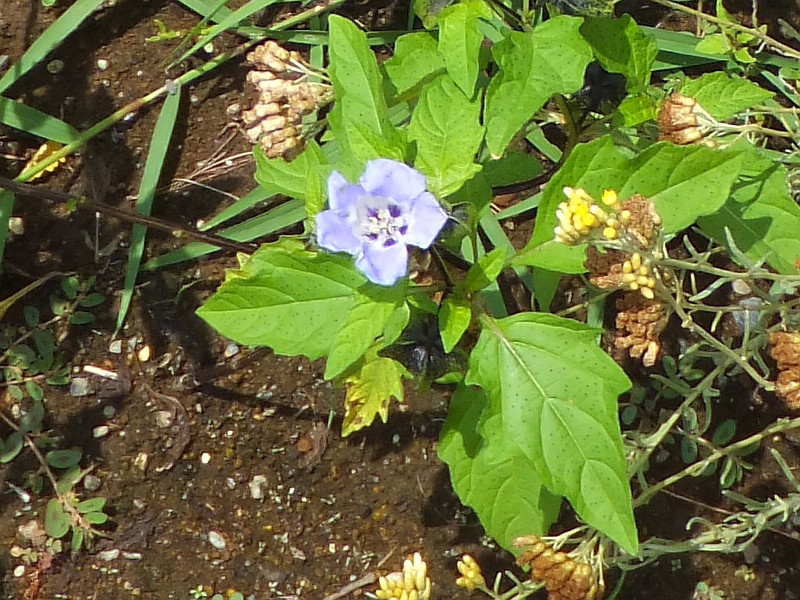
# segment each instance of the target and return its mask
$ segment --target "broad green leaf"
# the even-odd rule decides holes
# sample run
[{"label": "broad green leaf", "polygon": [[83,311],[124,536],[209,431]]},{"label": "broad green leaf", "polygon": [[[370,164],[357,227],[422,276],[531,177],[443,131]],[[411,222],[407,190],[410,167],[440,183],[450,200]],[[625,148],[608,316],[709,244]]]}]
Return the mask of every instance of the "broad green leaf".
[{"label": "broad green leaf", "polygon": [[484,255],[474,264],[470,267],[465,278],[464,286],[467,290],[472,292],[481,290],[493,282],[499,275],[505,265],[505,262],[508,251],[505,246],[501,246]]},{"label": "broad green leaf", "polygon": [[403,402],[403,395],[402,374],[406,371],[400,364],[389,358],[377,357],[364,363],[358,372],[348,377],[346,381],[347,387],[345,402],[345,414],[342,426],[342,436],[345,437],[354,432],[369,426],[378,414],[384,423],[387,421],[389,404],[393,396],[398,402]]},{"label": "broad green leaf", "polygon": [[479,57],[483,36],[478,27],[478,18],[491,19],[492,13],[482,0],[468,0],[446,8],[440,12],[437,18],[439,25],[439,40],[438,47],[439,53],[443,56],[447,71],[461,91],[469,98],[473,97],[479,70]]},{"label": "broad green leaf", "polygon": [[54,468],[63,469],[68,469],[77,465],[80,461],[82,454],[79,450],[69,449],[65,449],[63,450],[55,450],[48,452],[45,456],[47,463]]},{"label": "broad green leaf", "polygon": [[631,95],[624,98],[616,110],[616,114],[621,118],[621,122],[614,121],[614,124],[620,127],[633,127],[647,121],[655,120],[657,115],[656,105],[653,99],[644,93],[639,95]]},{"label": "broad green leaf", "polygon": [[275,244],[264,245],[238,270],[229,271],[217,292],[196,312],[220,333],[241,344],[271,347],[278,355],[305,355],[313,360],[328,354],[336,334],[356,301],[355,291],[365,283],[365,278],[355,270],[350,257],[337,254],[311,252],[304,250],[301,243],[286,240]]},{"label": "broad green leaf", "polygon": [[619,73],[626,77],[628,93],[640,93],[646,90],[650,82],[650,74],[658,52],[658,48],[655,39],[640,28],[630,15],[626,14],[618,19],[598,18],[586,18],[580,28],[580,32],[592,47],[596,59],[605,70],[611,73]]},{"label": "broad green leaf", "polygon": [[417,151],[414,167],[426,176],[429,190],[441,199],[456,191],[482,168],[473,162],[483,136],[483,129],[479,120],[481,107],[479,98],[471,102],[447,75],[442,75],[424,88],[419,101],[414,110],[408,129],[409,140],[417,143]]},{"label": "broad green leaf", "polygon": [[734,187],[732,197],[714,214],[699,219],[698,224],[705,233],[721,243],[726,243],[725,228],[729,230],[737,248],[755,262],[763,259],[778,272],[786,274],[796,273],[795,261],[800,257],[800,209],[792,197],[787,184],[787,173],[785,167],[757,154],[755,150],[748,152],[742,177]]},{"label": "broad green leaf", "polygon": [[383,338],[382,343],[384,347],[393,344],[399,338],[409,322],[411,312],[407,302],[402,304],[396,308],[384,325]]},{"label": "broad green leaf", "polygon": [[23,444],[22,435],[18,432],[14,431],[7,438],[0,449],[0,464],[6,464],[15,458],[21,451]]},{"label": "broad green leaf", "polygon": [[398,94],[402,95],[428,79],[432,79],[436,74],[444,71],[445,67],[444,59],[437,49],[437,43],[434,37],[428,32],[418,32],[404,35],[399,37],[395,44],[393,56],[382,64],[389,80]]},{"label": "broad green leaf", "polygon": [[108,520],[108,515],[102,512],[91,512],[84,515],[84,517],[90,525],[100,525],[106,523]]},{"label": "broad green leaf", "polygon": [[501,70],[492,78],[487,92],[484,122],[486,129],[486,141],[493,157],[500,157],[514,136],[554,94],[575,92],[582,87],[585,69],[593,57],[590,47],[577,31],[583,19],[564,16],[559,16],[537,26],[532,33],[509,32],[506,38],[493,48],[493,55]]},{"label": "broad green leaf", "polygon": [[107,499],[100,497],[96,497],[98,498],[93,498],[82,501],[75,505],[75,508],[82,514],[86,513],[102,511]]},{"label": "broad green leaf", "polygon": [[517,150],[511,150],[499,159],[486,158],[482,165],[484,174],[492,186],[503,186],[534,179],[543,173],[542,163],[529,153]]},{"label": "broad green leaf", "polygon": [[70,528],[70,519],[69,515],[64,509],[57,498],[53,498],[48,501],[45,512],[44,527],[46,532],[50,537],[58,539],[64,536]]},{"label": "broad green leaf", "polygon": [[377,337],[381,335],[388,320],[404,297],[405,285],[399,284],[389,287],[383,287],[367,283],[356,295],[356,303],[346,316],[344,322],[336,335],[327,360],[324,378],[328,380],[342,373],[368,350]]},{"label": "broad green leaf", "polygon": [[256,167],[255,178],[259,185],[273,193],[278,193],[304,201],[308,217],[313,218],[324,206],[322,180],[328,174],[324,172],[325,159],[321,150],[317,143],[311,140],[305,150],[290,162],[282,158],[267,158],[259,146],[254,146],[254,155]]},{"label": "broad green leaf", "polygon": [[481,336],[471,354],[466,383],[480,385],[489,397],[489,412],[501,418],[501,434],[532,463],[542,482],[553,493],[566,497],[583,520],[607,535],[632,555],[637,552],[638,542],[619,424],[617,420],[617,397],[630,387],[630,382],[620,367],[596,345],[597,330],[577,322],[542,313],[523,313],[498,320],[484,318]]},{"label": "broad green leaf", "polygon": [[720,55],[728,53],[731,49],[730,44],[725,35],[720,33],[707,35],[696,44],[695,50],[701,53],[713,55]]},{"label": "broad green leaf", "polygon": [[488,535],[496,539],[501,546],[508,551],[517,553],[521,550],[513,545],[514,538],[524,535],[544,535],[557,517],[562,499],[546,491],[533,464],[513,441],[504,436],[501,417],[498,413],[487,417],[488,399],[481,390],[460,385],[452,397],[438,448],[439,457],[449,466],[452,485],[462,502],[475,510]]},{"label": "broad green leaf", "polygon": [[544,191],[533,235],[528,245],[514,258],[514,264],[533,265],[567,273],[579,273],[585,270],[583,266],[585,246],[567,246],[553,241],[553,229],[557,225],[556,212],[559,203],[564,202],[563,187],[583,188],[599,200],[604,189],[615,189],[623,200],[637,193],[652,200],[662,219],[664,230],[668,233],[676,232],[692,224],[698,217],[715,213],[724,204],[739,173],[745,155],[738,149],[720,150],[698,145],[690,146],[677,146],[666,143],[654,144],[631,159],[606,136],[575,148],[561,169],[550,181]]},{"label": "broad green leaf", "polygon": [[380,156],[403,160],[404,148],[397,132],[389,122],[387,105],[383,93],[382,80],[375,56],[368,44],[365,34],[347,19],[332,14],[329,18],[330,40],[330,64],[327,70],[334,88],[336,102],[329,116],[329,124],[336,138],[342,146],[343,154],[349,151],[348,159],[362,162]]},{"label": "broad green leaf", "polygon": [[463,299],[452,296],[449,296],[443,300],[438,317],[439,329],[444,351],[446,353],[450,353],[457,344],[469,326],[472,315],[470,304],[468,300]]},{"label": "broad green leaf", "polygon": [[723,121],[744,110],[754,105],[763,103],[772,98],[774,94],[747,79],[732,76],[720,71],[702,74],[698,79],[686,80],[680,87],[680,93],[696,100],[704,110],[717,120]]}]

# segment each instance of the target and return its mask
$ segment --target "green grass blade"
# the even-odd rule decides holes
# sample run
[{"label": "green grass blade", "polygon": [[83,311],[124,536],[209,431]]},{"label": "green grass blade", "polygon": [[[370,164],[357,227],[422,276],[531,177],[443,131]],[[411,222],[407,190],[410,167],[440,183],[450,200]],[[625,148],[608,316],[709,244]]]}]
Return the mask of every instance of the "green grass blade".
[{"label": "green grass blade", "polygon": [[[235,241],[246,242],[276,232],[299,222],[306,216],[304,203],[298,199],[293,199],[266,212],[234,226],[225,229],[220,232],[221,236]],[[191,243],[181,248],[150,260],[142,266],[143,270],[154,270],[169,265],[197,258],[218,250],[217,246],[201,243]]]},{"label": "green grass blade", "polygon": [[[139,189],[138,199],[136,205],[137,212],[144,215],[150,214],[162,166],[164,162],[180,104],[180,92],[167,95],[161,110],[151,138],[151,142]],[[125,281],[118,314],[115,333],[119,331],[123,324],[129,307],[144,248],[146,227],[136,223],[133,227],[126,269]]]},{"label": "green grass blade", "polygon": [[8,234],[8,222],[11,216],[14,200],[14,194],[5,190],[0,190],[0,267],[3,263],[3,257]]},{"label": "green grass blade", "polygon": [[227,29],[231,28],[235,28],[243,21],[248,18],[253,14],[277,2],[283,2],[286,0],[252,0],[243,6],[231,13],[227,15],[211,28],[209,32],[199,38],[197,42],[174,62],[174,64],[180,63],[185,60],[194,53]]},{"label": "green grass blade", "polygon": [[179,3],[184,5],[186,8],[199,14],[204,18],[213,22],[226,18],[232,14],[231,10],[224,6],[218,8],[216,2],[205,0],[179,0]]},{"label": "green grass blade", "polygon": [[517,203],[510,206],[499,212],[496,216],[497,220],[507,219],[537,208],[542,198],[543,192],[539,192]]},{"label": "green grass blade", "polygon": [[[248,210],[259,203],[275,197],[275,193],[261,186],[257,187],[233,204],[222,211],[217,215],[213,217],[203,224],[199,229],[205,231],[214,228]],[[248,240],[238,240],[241,241],[250,241]]]},{"label": "green grass blade", "polygon": [[0,93],[9,87],[35,65],[39,63],[70,34],[90,15],[102,4],[105,0],[77,0],[43,33],[35,40],[21,58],[0,79]]},{"label": "green grass blade", "polygon": [[0,96],[0,122],[11,127],[24,131],[32,135],[66,144],[73,142],[80,137],[80,133],[71,126],[61,120],[23,104],[4,97]]}]

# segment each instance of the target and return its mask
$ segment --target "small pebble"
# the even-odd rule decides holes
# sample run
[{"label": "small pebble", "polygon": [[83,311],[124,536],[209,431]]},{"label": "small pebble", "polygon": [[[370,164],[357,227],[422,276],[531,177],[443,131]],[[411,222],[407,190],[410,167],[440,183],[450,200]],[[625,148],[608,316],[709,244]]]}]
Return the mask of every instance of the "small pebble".
[{"label": "small pebble", "polygon": [[109,61],[104,59],[98,59],[96,63],[99,70],[104,71],[108,69],[109,65]]},{"label": "small pebble", "polygon": [[46,67],[47,71],[51,74],[57,74],[63,71],[65,65],[63,61],[59,59],[54,59],[47,63]]},{"label": "small pebble", "polygon": [[98,559],[108,562],[117,559],[120,555],[120,550],[115,548],[111,549],[102,551],[97,554]]},{"label": "small pebble", "polygon": [[214,548],[222,550],[226,547],[226,543],[222,535],[215,531],[210,531],[208,535],[209,541]]},{"label": "small pebble", "polygon": [[203,452],[200,457],[200,460],[202,464],[207,464],[211,461],[211,457],[210,453],[206,452]]},{"label": "small pebble", "polygon": [[229,477],[227,478],[226,479],[226,484],[229,489],[234,489],[236,485],[236,483],[234,479],[230,477]]},{"label": "small pebble", "polygon": [[149,461],[149,455],[144,452],[140,452],[136,457],[134,461],[134,466],[143,473],[147,470],[148,465]]},{"label": "small pebble", "polygon": [[107,405],[102,408],[102,413],[105,418],[110,419],[114,417],[116,412],[115,406],[111,405]]},{"label": "small pebble", "polygon": [[23,235],[25,231],[24,220],[20,217],[10,217],[8,223],[8,228],[11,233],[15,235]]},{"label": "small pebble", "polygon": [[268,487],[268,483],[267,478],[263,475],[255,475],[248,485],[250,490],[251,498],[258,500],[263,499],[265,495],[263,490]]},{"label": "small pebble", "polygon": [[122,557],[128,560],[141,560],[143,555],[139,552],[131,552],[123,551],[122,553]]},{"label": "small pebble", "polygon": [[237,344],[231,342],[227,344],[227,345],[224,351],[224,357],[229,358],[238,354],[239,348]]},{"label": "small pebble", "polygon": [[25,572],[25,565],[19,565],[14,568],[13,573],[14,577],[18,578],[23,576]]},{"label": "small pebble", "polygon": [[166,410],[156,411],[156,423],[159,428],[166,428],[171,426],[173,421],[173,417],[171,412]]},{"label": "small pebble", "polygon": [[109,433],[110,429],[108,425],[101,425],[93,428],[92,433],[93,437],[97,439],[104,437]]},{"label": "small pebble", "polygon": [[227,115],[232,117],[237,115],[241,112],[241,108],[240,104],[236,103],[229,105],[226,109],[226,113]]},{"label": "small pebble", "polygon": [[134,498],[132,502],[134,506],[137,510],[141,510],[146,506],[145,502],[141,499],[138,498]]},{"label": "small pebble", "polygon": [[109,352],[113,354],[122,354],[122,340],[118,339],[111,342],[108,347]]},{"label": "small pebble", "polygon": [[137,356],[139,361],[143,363],[149,361],[151,357],[152,352],[150,346],[146,345],[140,349]]},{"label": "small pebble", "polygon": [[87,491],[92,492],[97,491],[100,487],[102,482],[100,478],[91,474],[89,474],[84,477],[83,482],[83,486]]},{"label": "small pebble", "polygon": [[91,389],[89,379],[85,377],[74,377],[70,382],[69,395],[73,397],[80,397],[88,395],[91,393]]}]

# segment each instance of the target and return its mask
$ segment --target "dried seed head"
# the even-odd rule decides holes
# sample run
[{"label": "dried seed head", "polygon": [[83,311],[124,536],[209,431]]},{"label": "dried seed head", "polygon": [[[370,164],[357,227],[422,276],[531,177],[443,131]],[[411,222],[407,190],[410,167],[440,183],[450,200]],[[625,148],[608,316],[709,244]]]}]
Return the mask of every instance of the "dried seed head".
[{"label": "dried seed head", "polygon": [[698,114],[699,106],[695,100],[677,93],[673,93],[663,103],[657,117],[660,134],[659,140],[671,141],[676,144],[685,145],[701,139],[703,135],[699,128]]},{"label": "dried seed head", "polygon": [[776,393],[790,410],[800,410],[800,332],[793,331],[791,332],[774,332],[769,334],[770,354],[777,364],[779,372],[776,383]]}]

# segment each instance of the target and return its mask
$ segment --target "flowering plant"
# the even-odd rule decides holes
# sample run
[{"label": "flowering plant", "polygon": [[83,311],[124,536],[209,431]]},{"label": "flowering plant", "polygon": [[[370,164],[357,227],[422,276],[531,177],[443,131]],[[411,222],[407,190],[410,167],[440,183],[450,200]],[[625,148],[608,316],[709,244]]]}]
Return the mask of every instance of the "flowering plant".
[{"label": "flowering plant", "polygon": [[[771,385],[755,357],[769,338],[749,333],[764,320],[746,318],[739,349],[694,315],[737,313],[744,306],[710,307],[702,301],[722,286],[740,278],[759,299],[745,310],[774,315],[774,327],[788,327],[780,299],[795,290],[800,212],[786,185],[786,170],[759,147],[724,136],[752,133],[721,122],[772,96],[748,80],[726,76],[687,81],[680,91],[704,98],[704,107],[672,97],[657,116],[660,96],[649,83],[659,44],[628,16],[618,19],[557,16],[531,25],[532,31],[515,31],[483,0],[468,0],[451,5],[426,21],[439,32],[419,31],[398,37],[392,58],[379,66],[363,32],[344,18],[331,15],[328,77],[334,99],[321,147],[313,138],[291,162],[256,150],[257,182],[302,204],[306,233],[264,245],[232,272],[198,313],[224,334],[243,344],[270,346],[276,353],[326,359],[324,376],[346,386],[343,435],[388,418],[390,402],[403,400],[404,377],[455,385],[439,446],[457,494],[478,513],[488,533],[514,553],[516,536],[545,534],[567,501],[583,524],[581,545],[570,555],[540,548],[539,571],[551,587],[564,578],[547,561],[569,557],[580,589],[603,590],[602,569],[609,557],[629,565],[655,546],[640,542],[632,509],[650,497],[646,474],[649,456],[699,398],[709,407],[716,379],[738,368],[767,390]],[[622,434],[617,401],[633,387],[623,368],[633,359],[644,369],[670,364],[660,341],[673,314],[700,342],[658,381],[664,397],[678,389],[687,398],[676,414],[649,434]],[[583,144],[571,137],[565,157],[544,138],[541,125],[567,121],[574,130],[587,66],[593,61],[626,79],[624,99],[600,125],[623,124],[615,136],[602,135]],[[494,193],[535,180],[544,171],[531,146],[557,165],[545,188],[502,207]],[[706,467],[725,455],[725,484],[740,478],[743,468],[735,446],[704,457]],[[582,290],[570,304],[558,290],[562,278],[587,273]],[[686,238],[684,254],[674,251],[680,232],[692,226],[710,250],[700,252]],[[459,566],[464,588],[488,589],[473,564]],[[743,273],[710,264],[724,246]],[[711,357],[714,370],[697,384],[697,359]],[[508,235],[518,220],[538,209],[532,228]],[[395,598],[401,584],[387,577],[380,593]],[[734,90],[718,100],[709,91],[723,84]],[[605,305],[615,324],[603,335]],[[699,273],[718,278],[702,290]],[[630,477],[637,477],[639,496],[631,492]],[[662,125],[661,142],[652,132],[657,120]],[[694,445],[702,434],[695,414]]]}]

